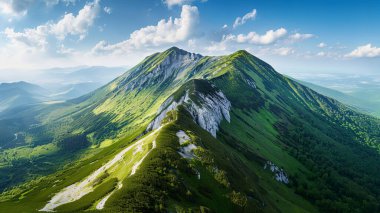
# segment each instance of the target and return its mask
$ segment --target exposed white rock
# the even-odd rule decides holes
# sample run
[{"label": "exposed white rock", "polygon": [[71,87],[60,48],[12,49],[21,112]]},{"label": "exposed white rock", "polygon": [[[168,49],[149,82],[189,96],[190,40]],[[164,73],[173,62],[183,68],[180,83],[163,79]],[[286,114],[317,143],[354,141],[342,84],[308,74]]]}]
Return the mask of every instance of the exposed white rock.
[{"label": "exposed white rock", "polygon": [[138,145],[135,149],[133,153],[133,155],[137,155],[136,154],[143,151],[143,144],[142,143]]},{"label": "exposed white rock", "polygon": [[257,88],[256,83],[252,80],[248,78],[247,77],[246,81],[248,85],[254,89],[256,89]]},{"label": "exposed white rock", "polygon": [[[151,71],[147,73],[144,73],[136,78],[132,79],[126,86],[126,90],[140,89],[143,85],[152,85],[158,83],[164,82],[170,78],[174,79],[182,73],[185,70],[190,67],[196,65],[202,57],[201,55],[187,52],[180,50],[173,53],[169,54],[164,60]],[[140,69],[136,69],[136,73],[140,71]]]},{"label": "exposed white rock", "polygon": [[177,106],[183,104],[187,110],[191,115],[196,123],[201,127],[212,134],[215,138],[217,132],[219,129],[219,125],[224,118],[230,123],[230,116],[229,112],[231,108],[231,103],[221,91],[214,92],[207,94],[197,92],[197,103],[191,100],[187,90],[185,96],[181,97],[178,102],[174,101],[170,98],[167,100],[172,100],[171,105],[166,100],[162,106],[168,106],[166,107],[160,107],[159,113],[153,121],[148,125],[147,130],[148,131],[158,128],[165,117],[167,112],[177,108]]},{"label": "exposed white rock", "polygon": [[121,189],[123,185],[122,184],[120,181],[118,184],[118,188],[114,190],[108,194],[96,205],[96,209],[100,210],[103,209],[105,204],[111,195],[116,191]]},{"label": "exposed white rock", "polygon": [[198,179],[199,181],[201,177],[201,173],[197,170],[195,171]]},{"label": "exposed white rock", "polygon": [[155,139],[152,143],[152,149],[147,152],[140,160],[141,161],[139,161],[133,165],[132,170],[130,176],[131,174],[131,176],[135,174],[137,170],[146,157],[149,155],[152,150],[156,148],[156,142]]},{"label": "exposed white rock", "polygon": [[182,147],[181,148],[179,152],[178,153],[184,158],[188,159],[192,159],[196,156],[193,154],[193,150],[197,149],[197,146],[193,144],[189,144],[189,145]]},{"label": "exposed white rock", "polygon": [[[96,209],[100,210],[103,209],[106,202],[112,194],[116,191],[121,189],[123,185],[121,184],[123,183],[119,182],[118,187],[118,188],[114,190],[103,198],[96,206]],[[132,170],[131,175],[133,175],[137,172],[136,171],[141,164],[142,162],[151,151],[156,148],[156,142],[155,139],[152,143],[152,149],[147,153],[146,154],[142,159],[133,166]],[[142,150],[142,144],[140,144],[137,148],[139,151],[141,146],[141,152]],[[136,150],[133,154],[135,155]]]},{"label": "exposed white rock", "polygon": [[[94,190],[94,184],[99,176],[104,173],[104,171],[108,170],[115,165],[120,162],[124,162],[124,155],[129,151],[143,143],[145,139],[143,138],[119,152],[113,159],[109,161],[98,169],[96,170],[84,179],[67,187],[63,189],[52,197],[50,201],[41,209],[38,211],[44,211],[49,212],[53,211],[57,207],[67,203],[73,202],[80,199],[80,198]],[[146,156],[150,153],[150,151],[156,147],[155,140],[152,146],[153,146],[151,150],[140,160],[138,165],[133,165],[133,174],[135,173],[138,167]],[[155,134],[161,129],[160,128],[149,134]]]},{"label": "exposed white rock", "polygon": [[[158,111],[158,114],[154,120],[148,125],[147,130],[148,131],[150,131],[156,129],[160,127],[162,123],[162,121],[166,116],[167,112],[171,111],[177,108],[177,106],[182,104],[183,103],[188,101],[189,100],[189,96],[187,91],[186,94],[186,95],[181,98],[180,99],[177,103],[175,100],[174,102],[172,97],[169,97],[161,106]],[[170,102],[167,101],[170,100]]]},{"label": "exposed white rock", "polygon": [[289,181],[288,177],[286,173],[283,169],[280,168],[272,162],[271,161],[267,161],[264,166],[264,169],[269,169],[273,174],[274,172],[275,177],[274,178],[279,182],[281,182],[288,185]]},{"label": "exposed white rock", "polygon": [[177,132],[176,135],[179,139],[179,141],[180,145],[181,145],[186,142],[190,140],[190,137],[182,130],[181,130]]},{"label": "exposed white rock", "polygon": [[[184,158],[188,159],[192,159],[196,156],[193,154],[193,150],[197,149],[197,146],[191,143],[189,144],[181,147],[179,152],[178,153]],[[183,131],[181,130],[177,132],[176,135],[178,137],[180,145],[182,145],[187,142],[191,142],[191,138]]]},{"label": "exposed white rock", "polygon": [[216,133],[219,129],[219,125],[223,119],[223,118],[230,122],[230,116],[229,112],[231,107],[231,103],[220,90],[218,92],[210,94],[199,94],[200,101],[201,105],[197,105],[195,102],[190,102],[189,105],[186,105],[186,109],[189,111],[196,123],[204,129],[209,132],[216,138]]}]

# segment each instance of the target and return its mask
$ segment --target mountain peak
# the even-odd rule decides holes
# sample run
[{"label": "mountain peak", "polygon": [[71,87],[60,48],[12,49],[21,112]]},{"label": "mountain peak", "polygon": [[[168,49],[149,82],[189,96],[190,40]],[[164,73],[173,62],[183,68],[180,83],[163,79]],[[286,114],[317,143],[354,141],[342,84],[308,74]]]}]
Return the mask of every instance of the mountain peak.
[{"label": "mountain peak", "polygon": [[254,55],[249,52],[245,50],[239,50],[229,55],[230,57],[235,58],[254,58],[255,60],[258,59],[258,58],[254,56]]},{"label": "mountain peak", "polygon": [[186,51],[175,46],[173,46],[168,49],[165,51]]},{"label": "mountain peak", "polygon": [[235,52],[231,55],[247,55],[252,56],[252,54],[245,50],[239,50]]},{"label": "mountain peak", "polygon": [[194,55],[201,56],[200,54],[192,53],[185,50],[179,48],[175,46],[171,47],[163,52],[161,53],[165,53],[169,55],[175,53],[175,54],[186,55]]}]

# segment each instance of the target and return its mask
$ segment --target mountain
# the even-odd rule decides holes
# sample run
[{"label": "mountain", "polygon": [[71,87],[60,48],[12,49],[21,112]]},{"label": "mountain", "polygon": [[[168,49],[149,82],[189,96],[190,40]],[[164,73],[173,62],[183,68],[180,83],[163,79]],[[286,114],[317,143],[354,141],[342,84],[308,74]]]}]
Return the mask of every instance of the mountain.
[{"label": "mountain", "polygon": [[[302,79],[302,83],[320,93],[328,96],[338,100],[345,104],[353,106],[365,111],[367,113],[379,117],[380,113],[380,96],[378,92],[380,88],[379,82],[380,80],[377,74],[346,74],[336,73],[334,74],[308,75],[301,75],[297,78]],[[318,88],[314,87],[318,84]],[[321,91],[321,86],[324,88]],[[332,89],[336,92],[331,92]]]},{"label": "mountain", "polygon": [[49,97],[50,100],[68,100],[77,98],[93,91],[103,86],[103,84],[95,82],[83,82],[81,83],[65,84],[61,84],[49,87],[51,90]]},{"label": "mountain", "polygon": [[37,82],[50,91],[49,100],[53,100],[58,101],[67,100],[79,97],[95,90],[106,84],[110,81],[124,72],[124,68],[118,67],[104,67],[100,66],[88,67],[83,67],[59,68],[54,68],[40,71],[40,75],[33,81]]},{"label": "mountain", "polygon": [[312,89],[317,92],[326,96],[331,97],[349,106],[351,106],[363,112],[366,112],[370,114],[373,113],[375,114],[376,109],[371,102],[361,98],[361,99],[357,97],[332,89],[317,85],[309,82],[297,80],[297,81],[303,85],[307,86],[307,87]]},{"label": "mountain", "polygon": [[[82,67],[54,68],[43,70],[37,70],[33,71],[34,75],[33,76],[29,76],[27,71],[20,71],[14,70],[14,75],[2,80],[6,82],[10,82],[21,79],[14,79],[19,77],[25,81],[15,83],[11,83],[22,87],[22,84],[32,84],[27,82],[32,82],[37,88],[37,85],[41,86],[45,90],[42,97],[39,97],[40,94],[33,94],[33,98],[25,97],[30,95],[25,95],[13,104],[12,105],[13,92],[15,92],[17,97],[19,91],[10,91],[10,89],[16,90],[18,86],[11,87],[6,90],[0,90],[0,93],[9,93],[9,97],[6,98],[0,97],[3,103],[0,103],[0,111],[4,111],[8,106],[17,107],[17,102],[32,103],[41,102],[41,98],[44,101],[62,101],[80,97],[99,88],[123,73],[124,73],[124,68],[118,67],[109,67],[95,66],[91,67],[83,66]],[[10,83],[4,83],[3,88],[4,86]],[[22,89],[22,93],[26,92]]]},{"label": "mountain", "polygon": [[57,83],[70,84],[88,82],[94,82],[102,84],[105,84],[112,80],[116,77],[124,73],[124,68],[118,67],[110,67],[96,66],[88,67],[81,67],[59,68],[54,68],[46,70],[41,71],[42,75],[44,78],[46,84],[53,83],[51,82]]},{"label": "mountain", "polygon": [[46,211],[78,212],[88,210],[101,210],[107,212],[352,212],[378,212],[380,200],[380,159],[379,150],[380,121],[373,117],[362,114],[295,81],[278,73],[268,64],[245,51],[240,51],[224,56],[202,56],[173,47],[163,52],[151,55],[119,77],[90,94],[62,103],[32,107],[0,119],[17,126],[21,118],[27,128],[17,127],[24,136],[24,145],[2,150],[1,157],[0,182],[3,192],[0,197],[0,211],[23,212]]},{"label": "mountain", "polygon": [[28,105],[35,104],[41,102],[46,96],[48,92],[43,88],[37,85],[21,81],[22,82],[6,83],[0,83],[0,112],[11,108]]}]

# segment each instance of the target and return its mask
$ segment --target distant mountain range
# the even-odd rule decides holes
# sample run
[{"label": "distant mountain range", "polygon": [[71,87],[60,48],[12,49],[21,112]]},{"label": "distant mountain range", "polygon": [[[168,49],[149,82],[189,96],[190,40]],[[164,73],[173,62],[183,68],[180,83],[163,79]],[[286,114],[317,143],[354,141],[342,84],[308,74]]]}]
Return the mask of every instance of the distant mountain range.
[{"label": "distant mountain range", "polygon": [[88,93],[100,87],[109,82],[109,81],[123,73],[124,68],[94,67],[82,67],[78,68],[60,68],[45,70],[41,71],[39,75],[30,80],[39,84],[36,84],[23,81],[19,82],[4,83],[0,84],[0,114],[3,111],[39,103],[55,101],[63,101],[79,97]]},{"label": "distant mountain range", "polygon": [[323,94],[336,99],[346,104],[353,106],[370,114],[376,116],[380,117],[380,87],[378,75],[372,74],[373,75],[367,74],[360,75],[356,74],[331,74],[329,75],[314,75],[298,76],[303,82],[307,86]]},{"label": "distant mountain range", "polygon": [[[35,105],[0,117],[0,128],[7,139],[1,139],[0,170],[0,212],[29,212],[46,211],[69,212],[99,211],[110,212],[380,212],[380,120],[362,113],[336,100],[320,94],[308,87],[277,72],[267,63],[243,50],[224,56],[204,56],[173,47],[168,50],[150,55],[134,67],[98,89],[80,97],[62,103]],[[318,90],[338,96],[344,101],[346,97],[334,91],[310,85]]]},{"label": "distant mountain range", "polygon": [[21,81],[22,82],[8,83],[0,83],[0,112],[9,108],[11,108],[39,103],[43,102],[47,97],[49,92],[45,89],[39,86],[25,82]]}]

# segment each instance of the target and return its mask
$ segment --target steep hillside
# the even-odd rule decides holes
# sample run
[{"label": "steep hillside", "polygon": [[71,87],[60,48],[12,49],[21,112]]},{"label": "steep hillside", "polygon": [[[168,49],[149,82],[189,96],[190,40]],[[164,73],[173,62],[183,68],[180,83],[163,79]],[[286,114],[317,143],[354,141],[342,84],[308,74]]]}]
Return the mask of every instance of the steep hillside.
[{"label": "steep hillside", "polygon": [[[211,57],[186,52],[177,48],[171,48],[166,51],[152,55],[118,78],[93,93],[67,103],[53,105],[46,108],[37,107],[24,112],[29,115],[32,109],[37,115],[24,122],[39,122],[24,133],[30,150],[50,150],[48,158],[36,153],[31,161],[33,166],[48,164],[58,152],[63,165],[68,158],[75,159],[51,175],[39,176],[56,170],[58,166],[47,171],[28,170],[29,174],[35,174],[34,179],[18,186],[4,191],[0,198],[0,210],[28,212],[41,211],[75,212],[87,210],[110,212],[182,212],[187,211],[210,212],[378,212],[380,197],[380,164],[379,145],[380,123],[377,119],[361,114],[278,73],[269,65],[245,51],[239,51],[227,56]],[[20,159],[13,161],[11,166],[0,169],[3,174],[14,174],[12,168],[20,169],[27,164]],[[10,122],[18,118],[20,114],[7,117]]]},{"label": "steep hillside", "polygon": [[36,85],[25,82],[17,82],[13,83],[0,83],[0,112],[8,109],[23,106],[39,103],[45,99],[48,92],[43,88]]}]

